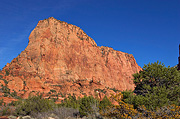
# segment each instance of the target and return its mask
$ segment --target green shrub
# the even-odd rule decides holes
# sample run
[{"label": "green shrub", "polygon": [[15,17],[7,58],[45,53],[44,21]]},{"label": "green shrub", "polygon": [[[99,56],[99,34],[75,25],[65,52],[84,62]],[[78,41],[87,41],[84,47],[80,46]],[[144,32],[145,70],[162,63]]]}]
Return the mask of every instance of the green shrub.
[{"label": "green shrub", "polygon": [[100,111],[105,111],[109,106],[113,106],[112,105],[111,101],[106,97],[108,96],[105,96],[102,101],[100,101],[99,107]]},{"label": "green shrub", "polygon": [[44,112],[49,110],[53,110],[54,106],[55,108],[55,103],[52,101],[47,99],[43,99],[41,95],[36,95],[38,96],[34,96],[27,98],[29,99],[22,100],[16,103],[15,108],[16,106],[15,114],[18,115],[30,115],[31,113]]},{"label": "green shrub", "polygon": [[93,107],[98,107],[99,105],[99,101],[92,96],[87,96],[89,97],[85,96],[79,100],[80,106],[79,107],[79,111],[81,116],[87,116],[89,113],[90,115],[96,112],[93,112],[98,110],[94,110]]},{"label": "green shrub", "polygon": [[65,107],[77,109],[79,108],[79,102],[76,98],[75,95],[71,96],[73,95],[69,95],[67,99],[66,97],[62,102],[60,105],[59,103],[59,107]]},{"label": "green shrub", "polygon": [[71,95],[69,95],[68,98],[64,99],[60,105],[59,103],[59,107],[66,107],[70,108],[79,109],[79,112],[81,116],[86,116],[90,114],[92,114],[90,115],[94,114],[97,109],[94,108],[98,108],[99,104],[99,101],[93,97],[91,96],[85,96],[82,98],[80,98],[77,100],[74,94],[73,96]]},{"label": "green shrub", "polygon": [[9,74],[9,71],[6,69],[5,68],[6,76],[10,75]]}]

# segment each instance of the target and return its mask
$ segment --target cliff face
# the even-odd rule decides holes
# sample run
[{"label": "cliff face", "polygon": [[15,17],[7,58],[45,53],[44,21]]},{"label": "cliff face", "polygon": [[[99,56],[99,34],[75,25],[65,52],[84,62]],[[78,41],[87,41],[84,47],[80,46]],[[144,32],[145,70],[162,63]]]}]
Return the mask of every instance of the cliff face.
[{"label": "cliff face", "polygon": [[33,92],[43,92],[46,94],[55,93],[63,95],[70,94],[75,94],[79,96],[88,95],[95,95],[95,93],[110,93],[113,88],[120,90],[125,90],[134,89],[134,85],[132,80],[132,74],[138,72],[141,68],[137,64],[133,56],[133,55],[114,50],[108,47],[98,47],[93,39],[91,38],[78,27],[55,19],[53,17],[40,21],[36,27],[32,32],[29,37],[29,43],[25,50],[16,58],[10,63],[5,66],[2,71],[3,78],[8,81],[7,87],[12,91],[16,91],[20,96],[26,97]]}]

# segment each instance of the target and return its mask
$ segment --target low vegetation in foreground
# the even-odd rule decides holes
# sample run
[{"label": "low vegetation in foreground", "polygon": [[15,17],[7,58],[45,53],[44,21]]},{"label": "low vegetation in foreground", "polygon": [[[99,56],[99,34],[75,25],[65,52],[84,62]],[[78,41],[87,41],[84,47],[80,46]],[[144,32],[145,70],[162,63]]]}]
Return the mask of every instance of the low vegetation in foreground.
[{"label": "low vegetation in foreground", "polygon": [[47,119],[50,117],[56,119],[64,119],[66,118],[71,119],[75,118],[102,119],[110,119],[108,118],[117,119],[140,119],[145,118],[155,119],[160,118],[158,119],[163,119],[167,118],[176,119],[180,118],[180,73],[176,67],[165,67],[162,63],[156,62],[157,63],[152,63],[144,66],[142,71],[133,75],[134,79],[133,80],[136,86],[135,91],[126,91],[120,92],[115,95],[110,95],[112,96],[108,98],[105,96],[101,102],[98,98],[90,96],[85,96],[82,98],[77,98],[73,95],[69,95],[66,99],[63,100],[61,104],[57,104],[52,100],[47,99],[43,99],[41,95],[32,96],[27,99],[19,99],[19,101],[13,102],[7,105],[1,99],[0,106],[0,115],[14,115],[9,118],[16,118],[17,116],[21,116],[25,119],[31,118],[38,119]]}]

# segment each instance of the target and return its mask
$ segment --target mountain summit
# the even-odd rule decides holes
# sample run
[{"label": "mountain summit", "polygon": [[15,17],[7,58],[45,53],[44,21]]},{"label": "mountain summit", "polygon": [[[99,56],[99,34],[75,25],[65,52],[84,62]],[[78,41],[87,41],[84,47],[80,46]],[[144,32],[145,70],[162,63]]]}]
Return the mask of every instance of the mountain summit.
[{"label": "mountain summit", "polygon": [[139,72],[141,68],[137,64],[133,56],[133,55],[119,51],[114,50],[111,48],[103,46],[99,47],[92,38],[91,38],[82,30],[77,26],[60,21],[52,17],[44,20],[39,21],[36,27],[32,32],[29,37],[29,42],[27,47],[22,51],[20,55],[15,58],[8,64],[2,70],[1,74],[8,83],[4,83],[0,80],[2,84],[7,86],[11,92],[15,91],[20,96],[26,98],[30,93],[35,92],[44,92],[44,96],[48,96],[53,93],[62,96],[69,94],[74,94],[78,96],[89,95],[95,95],[98,91],[98,93],[107,94],[113,90],[126,90],[134,89],[134,85],[132,80],[132,74]]}]

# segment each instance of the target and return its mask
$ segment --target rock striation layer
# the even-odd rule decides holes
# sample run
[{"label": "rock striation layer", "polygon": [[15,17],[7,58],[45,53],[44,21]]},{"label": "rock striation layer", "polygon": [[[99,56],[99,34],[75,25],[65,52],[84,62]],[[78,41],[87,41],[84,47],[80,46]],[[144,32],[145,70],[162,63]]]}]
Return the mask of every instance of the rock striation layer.
[{"label": "rock striation layer", "polygon": [[114,50],[111,48],[102,46],[98,47],[94,40],[88,36],[85,32],[78,27],[68,23],[60,21],[52,17],[38,22],[36,28],[32,32],[29,37],[29,42],[27,47],[22,51],[20,55],[15,58],[8,64],[4,67],[1,73],[3,77],[8,83],[2,85],[6,85],[9,88],[11,92],[15,91],[22,97],[27,98],[30,93],[37,92],[44,92],[45,96],[50,96],[50,94],[56,94],[60,97],[63,97],[68,94],[74,94],[78,96],[89,95],[95,95],[98,93],[99,96],[113,92],[113,90],[127,90],[134,89],[134,85],[132,80],[132,74],[139,72],[141,69],[137,64],[133,56],[133,55],[119,51]]}]

